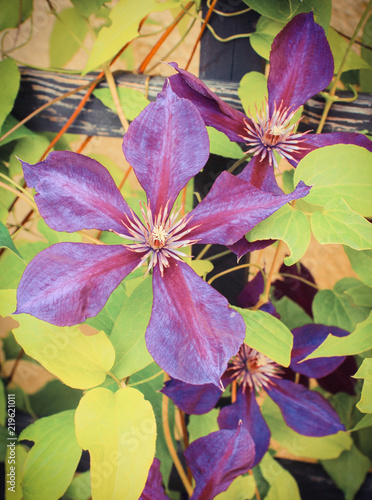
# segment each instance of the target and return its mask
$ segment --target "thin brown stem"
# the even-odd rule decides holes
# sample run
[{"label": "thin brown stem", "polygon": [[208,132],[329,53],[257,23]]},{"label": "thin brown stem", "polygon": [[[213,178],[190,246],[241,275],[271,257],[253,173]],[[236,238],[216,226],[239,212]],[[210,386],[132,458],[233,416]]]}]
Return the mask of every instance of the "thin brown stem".
[{"label": "thin brown stem", "polygon": [[121,105],[115,81],[112,73],[108,65],[104,68],[106,78],[109,88],[117,113],[125,132],[127,132],[129,125],[127,118],[126,118]]}]

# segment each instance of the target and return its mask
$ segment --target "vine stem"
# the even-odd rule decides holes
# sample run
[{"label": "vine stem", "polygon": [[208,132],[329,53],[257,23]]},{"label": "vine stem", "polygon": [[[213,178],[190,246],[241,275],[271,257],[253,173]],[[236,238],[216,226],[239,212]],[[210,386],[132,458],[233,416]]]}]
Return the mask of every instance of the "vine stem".
[{"label": "vine stem", "polygon": [[226,270],[215,275],[209,280],[208,279],[208,284],[210,284],[216,279],[232,272],[242,269],[250,267],[255,267],[259,269],[261,269],[259,265],[252,263],[245,263],[247,264],[242,264]]},{"label": "vine stem", "polygon": [[341,77],[345,63],[354,43],[359,31],[365,20],[372,6],[372,0],[370,0],[352,36],[345,52],[336,76],[331,86],[329,93],[325,97],[326,101],[322,116],[317,129],[316,133],[318,134],[322,131],[327,117],[333,102],[338,99],[335,95],[336,89]]},{"label": "vine stem", "polygon": [[125,132],[127,132],[129,125],[127,118],[126,118],[121,105],[116,84],[112,72],[107,64],[104,69],[105,75],[114,104],[120,120]]},{"label": "vine stem", "polygon": [[[167,446],[172,459],[177,470],[181,480],[190,498],[194,490],[193,489],[190,483],[181,463],[179,459],[175,448],[173,442],[169,426],[168,400],[168,398],[164,393],[162,396],[162,418],[163,430]],[[166,373],[164,375],[164,382],[170,379]]]}]

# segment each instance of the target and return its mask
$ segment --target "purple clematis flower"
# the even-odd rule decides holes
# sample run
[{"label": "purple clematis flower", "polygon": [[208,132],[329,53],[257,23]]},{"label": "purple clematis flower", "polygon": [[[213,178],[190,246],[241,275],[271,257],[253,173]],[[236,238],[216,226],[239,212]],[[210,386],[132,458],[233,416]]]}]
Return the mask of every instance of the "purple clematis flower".
[{"label": "purple clematis flower", "polygon": [[[262,415],[255,397],[264,392],[278,405],[288,426],[300,434],[307,436],[319,437],[333,434],[345,429],[332,407],[319,393],[312,391],[301,385],[282,378],[284,374],[280,366],[263,354],[243,343],[237,355],[233,357],[222,379],[225,387],[235,380],[238,385],[236,402],[221,409],[218,419],[220,429],[236,430],[240,422],[247,429],[255,444],[255,458],[252,466],[258,464],[268,449],[270,440],[270,431]],[[325,339],[329,333],[338,336],[344,336],[350,334],[339,328],[310,324],[293,330],[294,342],[290,367],[296,372],[313,378],[322,377],[332,372],[342,363],[346,357],[319,358],[301,362],[305,357],[316,349]],[[178,407],[188,414],[202,414],[211,410],[217,403],[221,395],[212,384],[204,386],[191,386],[176,380],[169,380],[161,391],[172,399]]]},{"label": "purple clematis flower", "polygon": [[257,112],[257,120],[234,109],[224,102],[197,78],[186,71],[179,68],[176,63],[170,63],[179,73],[169,78],[172,88],[179,96],[190,99],[197,107],[206,124],[212,126],[226,134],[232,142],[245,142],[248,152],[254,156],[239,176],[249,181],[257,187],[276,193],[280,190],[276,182],[273,168],[277,163],[274,152],[296,167],[299,161],[311,151],[320,147],[336,144],[355,144],[372,151],[372,142],[362,134],[341,132],[322,134],[310,134],[296,133],[292,120],[295,113],[307,100],[327,87],[333,77],[334,63],[330,48],[322,27],[314,22],[313,13],[296,15],[274,39],[270,55],[270,70],[268,78],[268,99],[263,110]]},{"label": "purple clematis flower", "polygon": [[162,478],[160,470],[160,461],[156,458],[154,458],[152,465],[151,465],[145,487],[139,499],[140,500],[169,500],[168,496],[164,492],[162,484]]},{"label": "purple clematis flower", "polygon": [[245,327],[242,317],[230,308],[227,300],[201,279],[183,260],[182,248],[195,242],[230,245],[237,241],[253,227],[287,202],[308,193],[309,188],[302,184],[292,195],[274,195],[258,189],[226,172],[219,177],[207,197],[188,215],[181,217],[178,209],[173,207],[178,195],[191,178],[202,169],[209,156],[209,140],[203,121],[191,101],[180,98],[167,85],[165,89],[131,124],[123,142],[123,150],[147,196],[147,203],[141,204],[142,221],[127,205],[107,170],[93,159],[71,152],[52,152],[45,161],[32,165],[23,162],[24,176],[28,186],[36,189],[35,201],[44,220],[54,230],[71,232],[83,229],[96,229],[115,232],[124,239],[122,245],[96,245],[81,243],[58,243],[41,252],[28,264],[17,291],[18,306],[16,313],[27,313],[59,326],[75,325],[99,313],[114,290],[129,273],[146,262],[152,278],[154,296],[151,316],[146,333],[147,348],[156,362],[173,377],[192,384],[212,383],[218,386],[231,356],[235,355],[244,339]]}]

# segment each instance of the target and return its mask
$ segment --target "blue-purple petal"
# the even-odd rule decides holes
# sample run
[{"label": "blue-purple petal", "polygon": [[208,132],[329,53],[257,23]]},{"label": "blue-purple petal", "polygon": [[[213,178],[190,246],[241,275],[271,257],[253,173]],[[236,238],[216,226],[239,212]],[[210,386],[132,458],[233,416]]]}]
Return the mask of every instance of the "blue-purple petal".
[{"label": "blue-purple petal", "polygon": [[176,406],[186,413],[198,415],[204,414],[212,410],[222,395],[221,388],[213,384],[197,385],[188,384],[175,379],[172,379],[166,382],[161,392],[171,399]]},{"label": "blue-purple petal", "polygon": [[283,191],[279,187],[275,178],[274,167],[270,164],[268,155],[263,159],[258,155],[252,157],[250,161],[238,176],[239,178],[243,179],[259,189],[278,195],[283,195]]},{"label": "blue-purple petal", "polygon": [[249,120],[244,114],[228,105],[213,92],[199,79],[187,71],[180,69],[176,63],[170,63],[179,73],[170,77],[169,81],[173,91],[179,96],[190,100],[196,106],[206,125],[211,126],[226,134],[229,139],[234,142],[243,142],[242,135],[245,135],[245,121]]},{"label": "blue-purple petal", "polygon": [[124,137],[123,146],[123,151],[127,160],[133,168],[139,181],[144,189],[151,204],[152,211],[157,214],[168,201],[170,210],[179,193],[189,180],[203,168],[209,156],[209,140],[206,128],[195,106],[188,100],[179,98],[171,89],[169,85],[166,85],[164,91],[158,95],[156,102],[150,103],[131,124]]},{"label": "blue-purple petal", "polygon": [[224,171],[217,179],[208,194],[190,214],[192,217],[188,224],[189,228],[196,226],[189,235],[193,238],[197,238],[199,243],[214,243],[226,245],[231,245],[239,240],[257,224],[268,217],[285,204],[290,201],[306,196],[311,189],[303,183],[299,183],[295,191],[287,195],[283,194],[279,196],[258,189],[247,182]]},{"label": "blue-purple petal", "polygon": [[245,324],[243,319],[240,315],[230,308],[226,299],[204,281],[184,262],[171,260],[162,277],[158,268],[154,268],[153,281],[154,299],[151,317],[146,333],[146,341],[148,349],[154,359],[171,377],[193,385],[214,384],[219,388],[221,377],[226,369],[228,361],[237,353],[245,338]]},{"label": "blue-purple petal", "polygon": [[140,500],[169,500],[164,491],[162,484],[162,478],[160,470],[160,461],[156,458],[154,458],[152,465],[151,465],[145,487],[139,499]]},{"label": "blue-purple petal", "polygon": [[252,242],[248,242],[245,236],[232,245],[228,245],[228,248],[237,255],[238,260],[247,253],[263,249],[273,244],[276,240],[259,240]]},{"label": "blue-purple petal", "polygon": [[244,394],[240,386],[237,391],[237,399],[233,404],[222,408],[218,418],[218,422],[220,429],[236,429],[240,421],[249,432],[255,444],[255,456],[252,466],[257,465],[269,448],[270,440],[270,431],[262,415],[253,392],[248,390]]},{"label": "blue-purple petal", "polygon": [[356,373],[358,367],[356,362],[354,356],[347,356],[343,363],[331,373],[324,377],[317,379],[320,386],[327,391],[334,394],[338,392],[345,392],[351,395],[355,395],[354,387],[358,381],[352,376]]},{"label": "blue-purple petal", "polygon": [[106,168],[96,161],[83,155],[66,151],[56,151],[49,154],[46,160],[34,165],[22,162],[25,180],[28,186],[36,189],[35,200],[41,215],[49,226],[54,230],[72,232],[84,229],[114,230],[123,234],[125,230],[122,222],[125,218],[125,214],[130,215],[130,211],[114,181]]},{"label": "blue-purple petal", "polygon": [[329,374],[337,368],[344,360],[346,356],[318,358],[302,361],[310,354],[321,344],[322,344],[329,334],[339,337],[350,335],[347,331],[336,327],[317,324],[309,324],[294,329],[292,332],[294,337],[294,342],[292,351],[290,368],[294,371],[312,378],[320,378]]},{"label": "blue-purple petal", "polygon": [[17,313],[27,313],[40,319],[59,326],[71,326],[82,322],[86,319],[97,315],[103,307],[111,294],[120,283],[138,264],[141,256],[125,248],[121,245],[109,246],[94,245],[81,243],[57,243],[39,253],[28,265],[22,276],[17,292]]},{"label": "blue-purple petal", "polygon": [[252,468],[255,453],[253,440],[246,428],[242,425],[238,425],[236,430],[220,430],[198,439],[191,443],[184,453],[187,464],[195,478],[196,486],[190,500],[205,500],[215,498],[216,495],[226,490],[234,479]]},{"label": "blue-purple petal", "polygon": [[275,103],[278,108],[282,102],[284,107],[290,107],[294,110],[300,107],[311,97],[327,87],[333,76],[334,66],[332,53],[323,28],[314,22],[313,13],[299,14],[292,19],[275,38],[270,52],[270,70],[268,80],[268,96],[270,112],[272,114]]},{"label": "blue-purple petal", "polygon": [[307,389],[300,384],[296,384],[290,381],[281,379],[276,379],[275,384],[266,389],[267,393],[279,407],[282,413],[284,419],[288,426],[298,433],[306,436],[317,437],[321,437],[334,434],[345,429],[337,414],[330,404],[318,393]]}]

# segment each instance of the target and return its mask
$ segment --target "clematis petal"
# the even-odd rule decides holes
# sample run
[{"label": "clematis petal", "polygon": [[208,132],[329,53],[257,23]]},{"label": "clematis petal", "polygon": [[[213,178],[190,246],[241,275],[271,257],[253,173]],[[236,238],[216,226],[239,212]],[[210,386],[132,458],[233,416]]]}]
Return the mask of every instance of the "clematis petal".
[{"label": "clematis petal", "polygon": [[244,142],[241,136],[245,134],[245,121],[250,121],[244,114],[228,105],[213,92],[199,79],[187,71],[180,69],[176,63],[170,63],[179,73],[170,77],[169,81],[173,91],[179,96],[191,100],[197,108],[207,126],[211,126],[226,134],[229,139],[234,142]]},{"label": "clematis petal", "polygon": [[276,379],[275,385],[265,389],[269,395],[280,408],[284,419],[288,426],[298,433],[306,436],[319,437],[330,435],[345,430],[337,414],[330,404],[318,393],[307,389],[303,386],[284,379]]},{"label": "clematis petal", "polygon": [[332,133],[312,134],[305,135],[301,143],[301,149],[292,153],[294,161],[287,159],[295,168],[300,160],[312,151],[318,148],[338,144],[351,144],[363,147],[369,151],[372,151],[372,142],[369,138],[362,134],[357,133],[337,132]]},{"label": "clematis petal", "polygon": [[139,263],[141,256],[127,249],[120,245],[104,246],[79,243],[57,243],[39,253],[28,265],[22,276],[17,292],[17,298],[18,304],[16,314],[23,313],[28,313],[40,319],[59,326],[70,326],[83,322],[86,318],[95,316],[103,307],[111,294],[120,283]]},{"label": "clematis petal", "polygon": [[235,478],[251,469],[254,457],[254,443],[246,428],[242,425],[238,425],[236,430],[220,430],[198,439],[191,443],[184,453],[188,467],[190,468],[195,479],[196,486],[190,500],[205,500],[215,498],[216,495],[226,490]]},{"label": "clematis petal", "polygon": [[303,375],[314,378],[321,378],[333,372],[344,360],[346,356],[317,358],[301,362],[302,360],[315,350],[321,344],[322,344],[329,334],[339,337],[349,336],[349,332],[340,328],[318,324],[309,324],[301,327],[295,328],[292,332],[294,339],[290,368],[294,371]]},{"label": "clematis petal", "polygon": [[245,337],[245,325],[242,317],[230,308],[226,299],[206,283],[184,262],[171,260],[169,268],[165,269],[163,278],[158,267],[154,268],[153,281],[154,299],[151,317],[146,333],[146,341],[148,349],[154,359],[172,378],[196,385],[212,383],[220,387],[220,378],[226,369],[229,359],[236,354]]},{"label": "clematis petal", "polygon": [[334,394],[338,392],[345,392],[351,395],[355,395],[354,385],[356,385],[357,381],[353,376],[357,370],[358,367],[355,360],[354,356],[347,356],[343,363],[331,373],[325,377],[319,378],[317,380],[320,386],[327,391]]},{"label": "clematis petal", "polygon": [[[243,308],[249,308],[255,306],[258,302],[261,295],[264,291],[264,281],[262,273],[258,272],[252,280],[248,282],[240,293],[237,298],[237,306]],[[280,317],[271,301],[268,301],[260,307],[260,310],[267,312],[279,318]]]},{"label": "clematis petal", "polygon": [[246,238],[245,236],[232,245],[228,245],[228,248],[237,255],[238,261],[247,253],[262,249],[267,247],[273,244],[276,240],[259,240],[252,242],[248,242]]},{"label": "clematis petal", "polygon": [[250,391],[243,392],[240,386],[237,391],[237,397],[236,402],[229,406],[225,406],[221,410],[218,418],[218,422],[220,429],[236,429],[241,421],[244,426],[248,430],[255,444],[255,458],[252,467],[259,463],[269,447],[270,439],[270,431],[261,413],[254,394]]},{"label": "clematis petal", "polygon": [[130,211],[114,181],[106,168],[96,161],[83,155],[67,151],[56,151],[49,154],[46,160],[34,165],[22,162],[25,180],[28,186],[36,189],[35,201],[44,220],[53,230],[72,232],[84,229],[114,230],[123,234],[125,229],[121,221],[125,218],[125,214],[130,215]]},{"label": "clematis petal", "polygon": [[254,186],[265,191],[278,195],[283,195],[283,191],[279,187],[275,178],[273,165],[270,165],[267,154],[266,157],[261,161],[259,156],[253,156],[247,165],[243,170],[238,176],[240,178],[250,183]]},{"label": "clematis petal", "polygon": [[178,408],[188,414],[200,415],[209,412],[216,404],[222,395],[221,388],[213,384],[195,385],[188,384],[175,379],[172,379],[166,382],[161,392],[171,399]]},{"label": "clematis petal", "polygon": [[197,238],[199,243],[216,243],[226,245],[232,245],[240,239],[257,224],[268,217],[286,203],[294,199],[302,198],[308,194],[311,189],[303,183],[299,184],[294,192],[288,195],[283,194],[279,196],[258,189],[247,182],[234,176],[227,172],[223,172],[214,183],[209,193],[190,214],[192,216],[188,224],[190,228],[195,227],[190,234],[193,239]]},{"label": "clematis petal", "polygon": [[145,487],[139,499],[140,500],[169,500],[164,491],[162,484],[162,478],[160,470],[160,461],[155,457],[150,468],[148,477],[146,482]]},{"label": "clematis petal", "polygon": [[181,190],[193,176],[197,174],[204,166],[209,156],[209,139],[204,123],[194,105],[188,100],[179,98],[172,90],[169,85],[166,85],[164,91],[158,95],[156,102],[150,103],[132,123],[124,137],[123,146],[123,151],[127,160],[133,168],[139,181],[144,189],[150,202],[153,213],[157,213],[169,202],[170,209]]},{"label": "clematis petal", "polygon": [[334,66],[333,57],[323,28],[314,21],[313,12],[305,14],[299,14],[292,19],[275,38],[270,52],[270,70],[268,80],[268,97],[270,114],[272,114],[275,106],[291,107],[295,110],[305,103],[309,98],[326,88],[333,76]]}]

